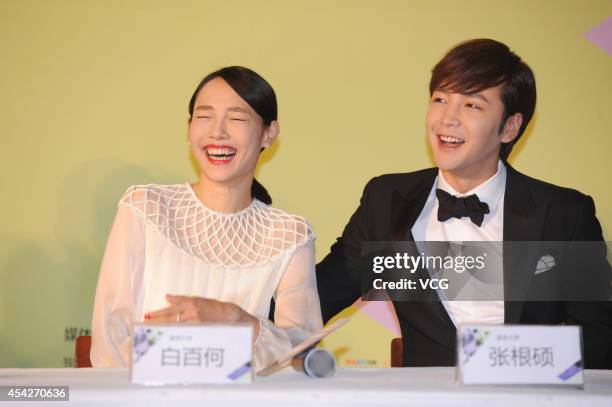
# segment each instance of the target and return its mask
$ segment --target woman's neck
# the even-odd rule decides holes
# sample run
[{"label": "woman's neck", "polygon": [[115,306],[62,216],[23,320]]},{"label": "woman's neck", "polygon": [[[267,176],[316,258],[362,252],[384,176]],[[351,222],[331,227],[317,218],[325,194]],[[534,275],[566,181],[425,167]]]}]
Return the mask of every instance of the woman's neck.
[{"label": "woman's neck", "polygon": [[251,191],[252,179],[243,179],[233,183],[217,183],[202,177],[198,182],[192,185],[197,196],[206,207],[212,210],[225,213],[233,213],[238,212],[248,207],[252,203]]}]

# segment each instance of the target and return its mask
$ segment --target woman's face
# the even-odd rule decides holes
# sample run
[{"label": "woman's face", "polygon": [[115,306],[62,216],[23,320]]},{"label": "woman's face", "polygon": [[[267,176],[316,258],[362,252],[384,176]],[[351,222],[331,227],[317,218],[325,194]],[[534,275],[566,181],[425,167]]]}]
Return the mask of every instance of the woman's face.
[{"label": "woman's face", "polygon": [[274,140],[278,132],[278,126],[275,121],[269,127],[264,127],[262,118],[221,78],[217,77],[206,83],[197,95],[191,122],[189,124],[189,137],[194,156],[199,164],[201,175],[214,182],[231,185],[253,177],[261,147],[268,147]]}]

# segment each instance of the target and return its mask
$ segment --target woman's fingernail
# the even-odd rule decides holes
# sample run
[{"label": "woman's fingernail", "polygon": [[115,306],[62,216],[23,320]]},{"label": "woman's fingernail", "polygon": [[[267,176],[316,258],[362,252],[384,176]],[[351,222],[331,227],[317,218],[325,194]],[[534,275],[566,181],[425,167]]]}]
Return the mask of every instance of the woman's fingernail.
[{"label": "woman's fingernail", "polygon": [[148,313],[147,312],[144,316],[144,319],[147,320],[151,318],[151,315]]}]

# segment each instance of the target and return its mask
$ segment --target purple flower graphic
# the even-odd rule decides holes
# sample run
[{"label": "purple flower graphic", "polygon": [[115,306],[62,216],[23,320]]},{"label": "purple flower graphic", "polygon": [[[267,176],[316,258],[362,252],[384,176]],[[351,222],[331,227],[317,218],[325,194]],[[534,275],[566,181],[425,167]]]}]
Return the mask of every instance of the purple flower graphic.
[{"label": "purple flower graphic", "polygon": [[149,328],[139,327],[134,330],[134,342],[133,351],[134,363],[138,362],[138,361],[157,341],[162,334],[161,330],[153,330]]},{"label": "purple flower graphic", "polygon": [[490,332],[486,330],[480,331],[476,328],[464,328],[461,332],[460,340],[461,344],[461,348],[464,358],[463,364],[467,363],[470,358],[474,355],[479,347],[484,343]]}]

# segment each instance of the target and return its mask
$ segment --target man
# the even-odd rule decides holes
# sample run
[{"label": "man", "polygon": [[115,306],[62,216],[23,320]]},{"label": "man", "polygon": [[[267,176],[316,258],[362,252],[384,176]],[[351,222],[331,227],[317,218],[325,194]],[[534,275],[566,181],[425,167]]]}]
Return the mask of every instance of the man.
[{"label": "man", "polygon": [[[428,137],[437,167],[410,173],[385,175],[372,179],[365,187],[360,205],[326,258],[317,267],[318,288],[325,322],[362,295],[360,273],[361,243],[369,241],[524,241],[603,241],[601,226],[596,218],[593,200],[577,191],[556,186],[531,178],[516,171],[506,161],[514,145],[524,132],[535,110],[536,94],[535,80],[531,69],[504,44],[490,39],[478,39],[465,42],[450,50],[433,69],[430,85],[430,101],[426,122]],[[529,301],[509,300],[513,296],[503,296],[506,300],[472,301],[393,301],[403,336],[403,362],[405,366],[449,366],[455,363],[456,326],[461,323],[578,324],[583,326],[586,368],[612,368],[612,311],[610,302]],[[504,292],[522,290],[532,282],[538,260],[521,255],[509,255],[506,251],[502,259]],[[609,280],[599,285],[609,290]]]}]

